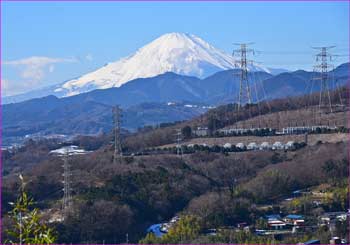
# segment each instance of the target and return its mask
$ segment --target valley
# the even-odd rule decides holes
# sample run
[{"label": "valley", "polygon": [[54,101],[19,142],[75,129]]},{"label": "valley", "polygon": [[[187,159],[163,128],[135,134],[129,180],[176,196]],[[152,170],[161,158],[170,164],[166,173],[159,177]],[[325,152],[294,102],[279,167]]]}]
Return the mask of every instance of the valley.
[{"label": "valley", "polygon": [[[35,199],[43,217],[58,233],[58,243],[103,243],[124,243],[126,238],[133,243],[274,243],[296,243],[314,239],[327,243],[333,235],[348,239],[346,235],[348,227],[342,217],[348,220],[347,149],[349,142],[349,129],[343,118],[349,113],[347,108],[324,114],[314,119],[321,125],[337,125],[336,129],[319,129],[308,134],[306,139],[305,133],[276,135],[284,127],[296,126],[293,119],[312,122],[315,115],[312,108],[303,104],[309,96],[274,100],[270,102],[270,109],[264,111],[263,107],[266,102],[262,102],[240,112],[230,105],[219,106],[191,119],[158,127],[144,127],[133,133],[122,134],[121,140],[123,155],[114,163],[114,148],[111,133],[92,136],[80,136],[64,141],[49,139],[28,140],[19,148],[3,152],[3,226],[11,225],[6,215],[10,208],[7,203],[16,197],[18,182],[18,173],[22,174],[28,183],[27,190]],[[62,198],[62,165],[65,158],[50,153],[69,145],[76,145],[75,151],[82,154],[72,154],[68,159],[71,173],[72,199],[71,213],[64,217],[61,210]],[[273,135],[220,135],[220,130],[247,126],[252,127],[259,122],[276,127]],[[261,146],[264,141],[272,145],[277,141],[285,144],[289,141],[294,142],[292,148],[267,148],[251,150],[236,145],[241,142],[246,147],[251,141]],[[185,233],[181,239],[171,233],[171,229],[182,225],[189,227],[192,235]],[[194,134],[198,127],[207,128],[208,135],[198,136]],[[254,111],[258,106],[262,109],[254,118],[248,115],[246,110]],[[287,105],[297,99],[300,104],[293,109]],[[296,216],[300,220],[298,225],[287,218]],[[344,89],[343,98],[347,100],[348,89]],[[214,114],[216,127],[211,127]],[[327,224],[325,217],[332,217]],[[276,115],[282,119],[276,123]],[[283,226],[277,228],[276,222]],[[186,131],[189,126],[192,133]],[[327,227],[333,227],[331,232]]]}]

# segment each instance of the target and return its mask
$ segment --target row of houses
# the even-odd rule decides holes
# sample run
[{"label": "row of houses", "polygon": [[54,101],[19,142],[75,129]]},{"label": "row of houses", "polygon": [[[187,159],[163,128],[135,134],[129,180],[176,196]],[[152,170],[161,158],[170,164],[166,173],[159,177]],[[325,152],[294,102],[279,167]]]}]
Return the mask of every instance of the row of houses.
[{"label": "row of houses", "polygon": [[[232,128],[220,129],[216,131],[221,135],[225,136],[254,134],[258,132],[262,132],[266,135],[287,135],[296,134],[315,133],[326,130],[335,130],[339,129],[335,126],[319,125],[315,125],[317,126],[302,126],[288,127],[282,128],[282,131],[276,131],[276,129],[270,128],[248,128],[250,129],[242,128]],[[199,137],[205,137],[209,136],[209,131],[208,127],[198,127],[192,131],[194,136]]]},{"label": "row of houses", "polygon": [[[263,142],[259,144],[255,142],[251,142],[247,144],[245,144],[241,142],[236,144],[228,143],[223,144],[222,147],[226,149],[231,149],[235,147],[236,148],[242,150],[289,150],[296,149],[296,145],[297,143],[293,141],[289,141],[285,144],[279,141],[274,142],[276,143],[271,144],[268,142]],[[193,144],[188,144],[187,147],[189,148],[193,148],[197,145]],[[208,147],[208,145],[204,143],[197,146],[199,146],[205,147]]]},{"label": "row of houses", "polygon": [[334,126],[318,125],[316,126],[307,126],[291,127],[287,127],[283,128],[281,132],[276,132],[276,134],[280,134],[284,135],[289,134],[299,134],[312,133],[324,130],[336,130],[337,128],[338,127]]},{"label": "row of houses", "polygon": [[221,134],[226,135],[239,135],[252,134],[255,132],[263,132],[266,134],[273,134],[274,130],[275,129],[269,128],[248,128],[250,129],[242,128],[230,128],[228,129],[220,129],[217,131]]},{"label": "row of houses", "polygon": [[[260,144],[258,144],[254,142],[252,142],[246,145],[243,143],[238,143],[234,146],[237,148],[244,150],[287,150],[294,149],[295,147],[295,142],[293,141],[289,141],[285,144],[279,141],[274,142],[276,143],[271,144],[268,142],[263,142]],[[231,148],[233,144],[227,143],[222,146],[225,148]]]},{"label": "row of houses", "polygon": [[304,216],[296,214],[289,214],[282,218],[278,213],[277,215],[273,214],[274,215],[268,215],[265,217],[267,221],[268,229],[273,231],[280,230],[290,230],[294,233],[303,228],[305,221]]}]

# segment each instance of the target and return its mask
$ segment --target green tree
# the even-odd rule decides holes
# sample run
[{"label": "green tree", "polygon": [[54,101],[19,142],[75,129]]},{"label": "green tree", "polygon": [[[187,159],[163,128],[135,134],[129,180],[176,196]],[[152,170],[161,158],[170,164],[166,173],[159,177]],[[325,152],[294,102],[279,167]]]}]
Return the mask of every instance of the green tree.
[{"label": "green tree", "polygon": [[266,220],[267,219],[260,218],[256,220],[255,225],[256,229],[261,229],[263,230],[268,229],[268,224]]},{"label": "green tree", "polygon": [[201,224],[200,220],[198,216],[190,215],[186,215],[181,217],[179,221],[171,228],[169,229],[168,233],[159,238],[155,237],[155,235],[150,233],[144,238],[139,241],[139,243],[144,244],[170,244],[185,243],[190,242],[195,239],[199,237],[200,232],[201,228]]},{"label": "green tree", "polygon": [[161,239],[156,237],[154,234],[154,233],[151,232],[147,234],[145,238],[142,239],[138,242],[141,244],[158,244],[162,242],[160,241]]},{"label": "green tree", "polygon": [[187,126],[183,127],[181,131],[183,136],[185,137],[183,138],[189,139],[187,138],[191,138],[192,134],[192,130],[190,126]]},{"label": "green tree", "polygon": [[8,240],[4,243],[17,244],[51,244],[56,241],[56,237],[53,230],[41,222],[38,208],[31,209],[34,204],[33,199],[28,196],[24,189],[25,185],[22,176],[20,175],[21,184],[19,197],[17,199],[15,203],[10,203],[13,207],[9,214],[14,224],[12,228],[6,231],[8,235]]},{"label": "green tree", "polygon": [[182,216],[178,222],[171,228],[167,234],[162,237],[162,243],[168,243],[166,244],[177,243],[183,243],[187,241],[190,241],[198,237],[201,228],[200,223],[200,221],[198,217],[193,215],[185,215],[187,216]]}]

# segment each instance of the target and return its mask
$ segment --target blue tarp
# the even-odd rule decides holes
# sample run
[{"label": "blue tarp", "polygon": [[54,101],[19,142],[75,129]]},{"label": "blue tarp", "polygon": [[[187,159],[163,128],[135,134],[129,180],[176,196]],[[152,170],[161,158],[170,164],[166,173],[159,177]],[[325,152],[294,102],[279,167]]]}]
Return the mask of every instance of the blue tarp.
[{"label": "blue tarp", "polygon": [[151,225],[147,230],[147,234],[148,233],[152,232],[156,237],[160,237],[165,234],[165,233],[160,230],[161,226],[161,224],[155,224]]}]

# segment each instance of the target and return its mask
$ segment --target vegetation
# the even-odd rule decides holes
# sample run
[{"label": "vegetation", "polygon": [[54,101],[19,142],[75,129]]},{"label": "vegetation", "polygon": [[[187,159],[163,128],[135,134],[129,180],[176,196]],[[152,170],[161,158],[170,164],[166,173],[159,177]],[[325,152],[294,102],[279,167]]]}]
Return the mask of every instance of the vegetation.
[{"label": "vegetation", "polygon": [[12,223],[10,227],[6,230],[8,240],[4,243],[17,244],[51,244],[56,241],[56,237],[55,233],[53,229],[48,227],[40,220],[39,209],[37,208],[31,209],[34,204],[33,199],[28,196],[24,189],[24,183],[23,178],[20,174],[21,185],[19,197],[18,197],[16,202],[11,204],[13,207],[9,215],[9,218],[12,219]]},{"label": "vegetation", "polygon": [[173,226],[166,235],[159,238],[155,237],[152,233],[147,234],[147,236],[143,239],[141,239],[139,243],[144,244],[175,244],[179,243],[181,244],[185,243],[189,243],[193,240],[199,236],[201,228],[200,222],[200,218],[196,216],[190,215],[186,215],[181,217],[180,221]]},{"label": "vegetation", "polygon": [[[71,215],[62,221],[58,220],[48,227],[43,224],[53,218],[60,209],[60,201],[62,197],[62,159],[48,153],[64,145],[54,141],[29,141],[22,147],[14,151],[4,152],[3,157],[2,215],[4,228],[14,232],[7,233],[2,236],[14,243],[18,242],[18,215],[19,210],[37,225],[34,229],[31,225],[28,234],[33,234],[35,239],[46,237],[41,243],[57,242],[62,243],[125,243],[127,238],[130,243],[249,243],[265,244],[280,243],[296,243],[316,238],[329,243],[330,233],[325,227],[282,237],[270,235],[261,236],[253,232],[257,229],[269,229],[265,217],[269,214],[304,214],[310,227],[317,227],[320,216],[328,212],[346,211],[349,207],[348,168],[347,144],[344,142],[309,145],[297,143],[294,150],[262,151],[250,151],[233,146],[229,147],[199,145],[183,146],[183,156],[174,155],[176,148],[163,146],[174,142],[174,129],[180,129],[184,138],[192,138],[192,131],[196,126],[207,125],[212,132],[237,120],[242,120],[249,117],[248,109],[252,113],[258,113],[256,105],[249,105],[239,113],[235,112],[234,105],[229,105],[210,110],[203,118],[175,124],[168,124],[155,128],[144,128],[133,134],[125,134],[123,138],[123,152],[134,153],[123,157],[121,163],[113,164],[113,149],[110,144],[111,135],[87,136],[77,137],[73,143],[93,152],[85,155],[70,156],[69,161],[73,175],[72,188],[73,203]],[[274,100],[269,104],[260,111],[267,114],[271,111],[281,111],[287,108],[302,108],[306,102],[302,100]],[[151,233],[146,234],[147,228],[153,224],[165,222],[175,215],[180,215],[180,221],[170,229],[168,233],[160,238]],[[336,225],[336,234],[344,238],[349,233],[347,222],[340,220]],[[25,196],[21,191],[22,184],[14,177],[23,172],[28,178]],[[8,204],[16,199],[17,194],[22,198],[17,200],[17,209]],[[293,197],[293,191],[303,190],[306,194]],[[267,131],[252,132],[262,137],[268,135]],[[243,223],[250,227],[246,229],[237,226]],[[28,196],[32,196],[38,202],[34,204]],[[214,230],[215,234],[209,236],[209,232]]]}]

